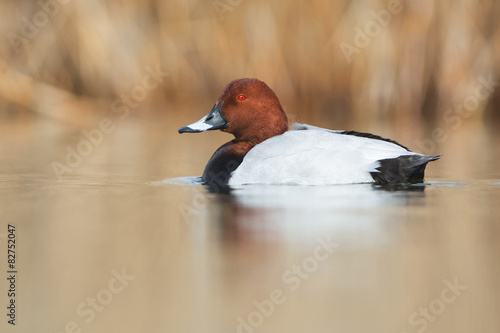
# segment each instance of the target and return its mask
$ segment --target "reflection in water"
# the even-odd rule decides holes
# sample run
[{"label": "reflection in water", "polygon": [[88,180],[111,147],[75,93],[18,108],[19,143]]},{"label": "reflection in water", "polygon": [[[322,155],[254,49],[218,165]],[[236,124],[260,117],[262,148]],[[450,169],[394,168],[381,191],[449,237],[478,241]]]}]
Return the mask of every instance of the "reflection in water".
[{"label": "reflection in water", "polygon": [[383,187],[366,184],[357,184],[353,185],[315,186],[275,186],[256,185],[242,186],[235,189],[228,195],[218,195],[216,204],[212,208],[219,211],[215,215],[220,216],[220,227],[224,239],[261,241],[278,240],[282,238],[293,239],[299,241],[309,240],[323,232],[328,232],[340,241],[346,238],[372,234],[372,241],[377,241],[376,233],[380,231],[380,224],[387,218],[382,214],[375,213],[382,207],[393,207],[416,206],[421,205],[425,199],[424,186],[420,185],[403,185],[405,190],[396,190],[393,186],[387,190]]},{"label": "reflection in water", "polygon": [[[287,298],[278,321],[272,320],[264,327],[273,327],[279,331],[302,332],[295,326],[307,322],[314,330],[325,331],[331,326],[350,331],[365,331],[376,325],[379,332],[396,332],[416,330],[421,327],[408,319],[423,318],[418,309],[427,307],[440,297],[440,291],[455,280],[463,289],[453,305],[448,305],[446,310],[454,315],[440,319],[429,331],[438,332],[452,328],[457,331],[466,332],[461,326],[472,327],[478,324],[472,320],[457,320],[463,312],[473,311],[470,307],[471,302],[479,302],[493,327],[500,327],[500,323],[492,317],[491,307],[499,301],[483,297],[491,292],[499,296],[500,291],[494,277],[500,277],[500,269],[491,267],[498,247],[500,209],[492,206],[494,201],[500,199],[500,188],[490,185],[491,181],[435,181],[430,185],[417,185],[405,190],[382,190],[369,184],[318,187],[308,186],[242,186],[228,195],[210,195],[209,214],[201,220],[194,218],[193,223],[208,224],[208,229],[217,230],[216,234],[205,234],[204,240],[213,246],[203,247],[202,261],[213,262],[214,255],[219,257],[220,267],[206,266],[203,270],[204,276],[210,276],[222,290],[231,289],[247,300],[228,322],[235,332],[240,316],[246,320],[255,309],[251,305],[254,300],[270,299],[268,292],[274,289],[282,290]],[[314,260],[314,249],[324,240],[339,244],[325,262]],[[295,291],[293,282],[301,273],[305,276]]]}]

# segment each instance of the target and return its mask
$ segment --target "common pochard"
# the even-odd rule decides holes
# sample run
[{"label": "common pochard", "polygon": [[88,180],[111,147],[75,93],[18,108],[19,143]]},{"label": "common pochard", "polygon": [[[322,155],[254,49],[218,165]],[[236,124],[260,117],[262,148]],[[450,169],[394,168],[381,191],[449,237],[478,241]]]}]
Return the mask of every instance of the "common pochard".
[{"label": "common pochard", "polygon": [[407,182],[422,182],[427,163],[438,159],[440,155],[428,156],[413,152],[395,141],[371,134],[352,131],[332,130],[296,123],[289,126],[286,114],[273,90],[265,83],[256,79],[245,78],[232,81],[225,88],[210,112],[197,122],[179,129],[178,133],[195,133],[213,130],[220,130],[234,135],[235,139],[218,148],[208,162],[201,178],[213,190],[218,190],[233,186],[248,184],[283,184],[316,185],[362,183],[374,182],[379,184]]}]

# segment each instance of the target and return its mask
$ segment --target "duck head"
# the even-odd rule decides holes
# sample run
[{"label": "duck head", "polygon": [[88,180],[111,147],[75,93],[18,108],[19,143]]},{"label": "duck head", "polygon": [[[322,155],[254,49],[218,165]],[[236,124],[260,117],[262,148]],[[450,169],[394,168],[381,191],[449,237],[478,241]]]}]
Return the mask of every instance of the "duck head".
[{"label": "duck head", "polygon": [[234,135],[236,142],[242,141],[249,142],[255,145],[269,138],[283,133],[288,130],[288,122],[287,117],[276,95],[270,87],[262,81],[255,79],[244,78],[232,81],[225,88],[212,109],[208,114],[198,121],[190,125],[183,127],[178,130],[179,133],[195,133],[213,130],[220,130]]}]

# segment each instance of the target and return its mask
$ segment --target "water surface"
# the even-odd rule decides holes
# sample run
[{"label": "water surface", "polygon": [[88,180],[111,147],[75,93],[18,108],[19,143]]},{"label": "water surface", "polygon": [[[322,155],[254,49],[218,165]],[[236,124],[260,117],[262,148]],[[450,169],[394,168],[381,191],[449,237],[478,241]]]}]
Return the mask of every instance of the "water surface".
[{"label": "water surface", "polygon": [[[443,167],[454,164],[436,162],[430,166],[426,184],[403,189],[377,187],[369,184],[328,186],[243,186],[227,194],[211,194],[192,177],[200,174],[208,157],[228,137],[213,132],[205,139],[195,136],[175,136],[175,119],[169,119],[170,125],[125,123],[104,139],[74,170],[58,180],[51,163],[66,159],[66,145],[75,146],[81,141],[80,127],[55,125],[46,119],[3,126],[2,135],[2,172],[0,178],[1,247],[5,253],[7,224],[16,225],[18,245],[18,332],[62,332],[73,324],[84,332],[353,332],[500,332],[500,320],[497,314],[500,304],[500,176],[492,166],[485,177],[450,177],[462,174]],[[0,298],[5,306],[7,282],[2,278]],[[0,326],[7,327],[4,314]]]}]

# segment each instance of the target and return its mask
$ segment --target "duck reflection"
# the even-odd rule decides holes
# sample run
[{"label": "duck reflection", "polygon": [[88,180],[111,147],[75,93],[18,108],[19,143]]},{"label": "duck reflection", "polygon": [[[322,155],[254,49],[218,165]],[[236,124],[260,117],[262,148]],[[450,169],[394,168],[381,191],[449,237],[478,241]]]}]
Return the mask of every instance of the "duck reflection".
[{"label": "duck reflection", "polygon": [[408,206],[421,206],[425,201],[425,184],[404,184],[385,186],[366,184],[357,185],[313,186],[242,186],[223,194],[214,194],[215,202],[210,207],[209,216],[217,221],[221,239],[228,242],[263,242],[287,239],[300,240],[311,240],[325,232],[340,238],[362,238],[369,235],[370,242],[378,241],[376,235],[381,235],[388,221],[395,218],[404,222],[404,216],[387,216],[387,207],[404,208]]}]

